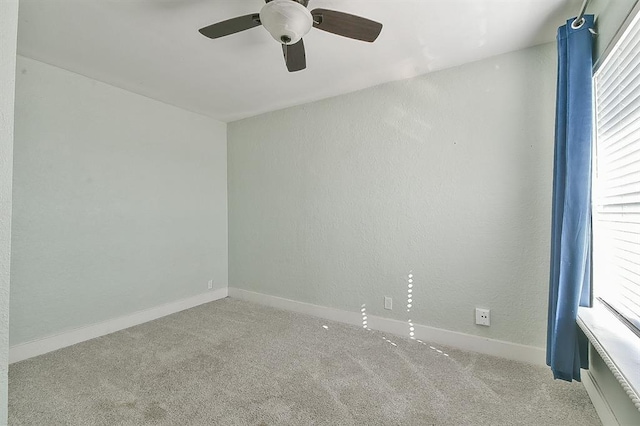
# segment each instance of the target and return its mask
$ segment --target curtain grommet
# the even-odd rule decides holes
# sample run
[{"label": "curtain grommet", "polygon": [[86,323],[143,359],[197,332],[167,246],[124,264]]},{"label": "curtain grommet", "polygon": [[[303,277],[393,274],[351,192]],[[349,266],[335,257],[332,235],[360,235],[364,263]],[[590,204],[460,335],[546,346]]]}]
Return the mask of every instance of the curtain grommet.
[{"label": "curtain grommet", "polygon": [[584,24],[586,19],[582,18],[578,21],[576,18],[571,24],[571,28],[575,30],[581,28]]}]

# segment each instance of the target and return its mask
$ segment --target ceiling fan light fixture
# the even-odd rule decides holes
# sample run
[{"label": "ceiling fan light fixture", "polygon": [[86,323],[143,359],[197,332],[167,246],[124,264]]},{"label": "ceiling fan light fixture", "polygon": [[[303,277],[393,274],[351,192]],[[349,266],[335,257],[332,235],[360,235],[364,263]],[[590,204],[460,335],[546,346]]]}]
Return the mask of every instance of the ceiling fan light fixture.
[{"label": "ceiling fan light fixture", "polygon": [[289,45],[297,43],[301,38],[309,32],[313,25],[313,18],[309,10],[304,6],[296,1],[288,0],[273,0],[265,5],[260,12],[260,20],[263,25],[276,41],[283,44]]}]

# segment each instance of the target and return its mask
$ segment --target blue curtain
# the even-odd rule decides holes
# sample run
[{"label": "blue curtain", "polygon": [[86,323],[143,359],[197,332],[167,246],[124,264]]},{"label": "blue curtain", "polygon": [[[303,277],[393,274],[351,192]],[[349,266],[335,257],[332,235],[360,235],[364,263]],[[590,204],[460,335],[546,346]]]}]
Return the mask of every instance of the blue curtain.
[{"label": "blue curtain", "polygon": [[592,81],[592,61],[593,37],[590,30],[593,26],[593,15],[586,15],[584,24],[578,29],[572,28],[573,18],[558,29],[557,41],[558,47],[558,68],[553,192],[550,283],[547,339],[547,363],[551,368],[554,378],[569,381],[580,380],[580,368],[588,368],[588,343],[576,323],[578,306],[590,306],[591,200]]}]

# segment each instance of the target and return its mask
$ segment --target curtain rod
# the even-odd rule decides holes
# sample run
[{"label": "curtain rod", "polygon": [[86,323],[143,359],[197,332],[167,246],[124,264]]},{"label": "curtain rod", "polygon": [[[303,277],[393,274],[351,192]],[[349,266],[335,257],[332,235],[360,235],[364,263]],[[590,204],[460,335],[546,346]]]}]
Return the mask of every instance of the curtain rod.
[{"label": "curtain rod", "polygon": [[583,18],[586,11],[587,6],[589,2],[589,0],[584,0],[578,15],[574,20],[570,26],[574,29],[580,28],[584,23],[584,18]]}]

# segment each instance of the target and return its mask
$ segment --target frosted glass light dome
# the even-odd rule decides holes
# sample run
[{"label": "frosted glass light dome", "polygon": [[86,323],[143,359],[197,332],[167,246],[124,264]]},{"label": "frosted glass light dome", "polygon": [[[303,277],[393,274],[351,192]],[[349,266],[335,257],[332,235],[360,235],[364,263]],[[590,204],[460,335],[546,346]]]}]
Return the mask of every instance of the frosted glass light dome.
[{"label": "frosted glass light dome", "polygon": [[297,43],[302,37],[308,33],[313,24],[313,19],[311,14],[306,7],[294,0],[273,0],[265,5],[260,12],[260,20],[262,24],[277,42],[288,45]]}]

